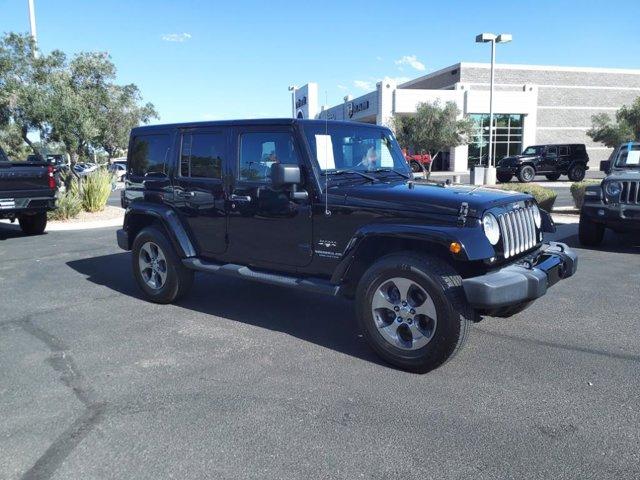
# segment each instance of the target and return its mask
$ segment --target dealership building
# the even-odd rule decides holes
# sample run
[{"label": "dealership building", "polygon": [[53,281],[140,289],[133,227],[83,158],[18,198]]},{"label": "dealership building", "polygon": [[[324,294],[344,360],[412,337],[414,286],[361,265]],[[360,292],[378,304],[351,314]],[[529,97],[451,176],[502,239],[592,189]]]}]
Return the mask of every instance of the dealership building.
[{"label": "dealership building", "polygon": [[[494,86],[494,150],[496,159],[520,152],[528,145],[552,143],[585,143],[594,166],[599,160],[607,158],[611,150],[591,140],[586,133],[591,126],[591,116],[604,112],[613,117],[621,106],[631,104],[640,94],[640,70],[626,69],[496,64]],[[489,100],[490,64],[462,62],[400,84],[387,77],[376,84],[376,89],[357,98],[345,97],[343,103],[333,106],[320,106],[318,98],[318,84],[310,83],[294,91],[295,113],[298,118],[316,118],[334,120],[345,120],[384,125],[395,115],[412,115],[421,102],[454,102],[462,114],[474,119],[477,129],[467,145],[452,148],[433,166],[439,169],[461,172],[480,160],[486,163],[488,150]]]}]

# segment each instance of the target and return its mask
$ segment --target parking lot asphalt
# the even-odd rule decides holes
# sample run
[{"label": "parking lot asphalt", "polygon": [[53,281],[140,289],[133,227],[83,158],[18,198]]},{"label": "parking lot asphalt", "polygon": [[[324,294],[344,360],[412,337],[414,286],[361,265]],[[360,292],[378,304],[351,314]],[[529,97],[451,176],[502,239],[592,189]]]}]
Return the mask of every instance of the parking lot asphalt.
[{"label": "parking lot asphalt", "polygon": [[[434,479],[555,478],[640,478],[640,338],[638,331],[640,280],[640,241],[609,235],[605,247],[596,250],[578,249],[580,265],[577,275],[557,285],[529,309],[509,319],[488,318],[473,326],[466,349],[444,366],[423,376],[402,372],[382,363],[366,345],[353,320],[353,307],[348,301],[200,274],[190,295],[176,305],[161,306],[143,302],[131,276],[130,256],[115,246],[115,229],[51,233],[36,237],[22,237],[15,226],[1,225],[0,240],[0,478],[7,479],[314,478]],[[576,225],[560,226],[556,236],[576,246]]]}]

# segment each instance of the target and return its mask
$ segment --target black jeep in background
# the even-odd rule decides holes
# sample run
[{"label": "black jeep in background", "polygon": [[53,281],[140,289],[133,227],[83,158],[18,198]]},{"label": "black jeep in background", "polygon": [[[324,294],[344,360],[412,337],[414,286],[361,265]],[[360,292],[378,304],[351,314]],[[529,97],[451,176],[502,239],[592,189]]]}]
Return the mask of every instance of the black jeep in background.
[{"label": "black jeep in background", "polygon": [[[464,343],[470,322],[486,315],[509,317],[523,310],[555,283],[575,273],[577,257],[564,243],[543,243],[543,230],[552,230],[552,221],[529,194],[412,181],[410,170],[390,129],[357,123],[286,119],[197,123],[140,127],[131,132],[124,198],[127,207],[123,227],[116,236],[120,247],[131,252],[133,274],[145,297],[156,303],[171,303],[189,291],[195,271],[208,272],[314,292],[355,298],[358,323],[375,352],[400,368],[423,372],[442,364]],[[245,301],[260,316],[260,297]]]},{"label": "black jeep in background", "polygon": [[497,164],[497,181],[504,183],[508,182],[515,176],[523,183],[531,182],[537,175],[545,175],[548,180],[554,181],[559,179],[561,175],[567,175],[569,179],[574,182],[582,181],[588,168],[589,158],[584,144],[554,144],[552,145],[541,145],[529,146],[519,155],[505,157]]},{"label": "black jeep in background", "polygon": [[582,245],[595,246],[602,242],[606,227],[621,233],[635,232],[640,233],[640,142],[629,142],[621,145],[615,149],[609,160],[601,162],[600,170],[604,171],[607,175],[600,185],[587,186],[581,211],[579,229],[579,239]]}]

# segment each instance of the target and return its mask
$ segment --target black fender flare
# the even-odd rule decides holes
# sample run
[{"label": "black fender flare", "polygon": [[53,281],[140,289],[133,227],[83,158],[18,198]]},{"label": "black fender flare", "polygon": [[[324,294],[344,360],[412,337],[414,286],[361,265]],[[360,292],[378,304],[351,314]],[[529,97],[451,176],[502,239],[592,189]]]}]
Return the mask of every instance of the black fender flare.
[{"label": "black fender flare", "polygon": [[[188,258],[198,256],[196,250],[188,234],[176,212],[170,207],[150,202],[142,201],[137,201],[130,204],[125,213],[123,228],[126,232],[131,232],[131,228],[137,216],[142,216],[151,217],[161,223],[165,229],[178,255],[182,258]],[[129,234],[130,248],[135,235]]]},{"label": "black fender flare", "polygon": [[416,224],[371,224],[361,227],[353,236],[346,247],[341,260],[335,269],[331,279],[332,283],[340,285],[348,275],[350,269],[357,259],[358,253],[367,240],[374,238],[404,239],[438,245],[448,252],[451,242],[459,242],[462,246],[461,252],[455,256],[455,260],[466,261],[482,260],[494,256],[495,252],[484,234],[479,219],[468,219],[468,223],[473,223],[471,227],[445,226],[428,226]]}]

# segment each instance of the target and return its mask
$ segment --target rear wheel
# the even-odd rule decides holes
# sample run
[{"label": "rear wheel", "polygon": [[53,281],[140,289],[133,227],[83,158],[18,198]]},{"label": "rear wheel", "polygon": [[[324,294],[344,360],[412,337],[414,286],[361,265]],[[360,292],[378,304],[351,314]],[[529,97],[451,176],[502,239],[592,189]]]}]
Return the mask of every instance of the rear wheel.
[{"label": "rear wheel", "polygon": [[380,356],[393,365],[411,371],[423,373],[437,367],[453,356],[465,342],[473,312],[464,295],[461,278],[453,268],[440,259],[408,252],[403,254],[393,254],[382,258],[367,270],[359,283],[356,295],[356,308],[358,322],[369,344]]},{"label": "rear wheel", "polygon": [[585,177],[586,171],[584,166],[580,164],[574,164],[569,170],[568,175],[569,179],[573,182],[578,182],[582,181]]},{"label": "rear wheel", "polygon": [[497,173],[497,178],[498,182],[502,183],[506,183],[510,182],[513,176],[512,174],[508,173]]},{"label": "rear wheel", "polygon": [[525,165],[519,168],[517,175],[518,179],[521,183],[526,183],[530,182],[534,179],[535,175],[535,170],[533,166],[529,165]]},{"label": "rear wheel", "polygon": [[411,169],[413,173],[419,173],[423,172],[423,170],[422,165],[418,162],[414,160],[413,159],[410,163]]},{"label": "rear wheel", "polygon": [[551,174],[547,174],[545,175],[548,180],[551,181],[556,181],[560,178],[561,174],[559,173],[553,173]]},{"label": "rear wheel", "polygon": [[184,267],[164,233],[152,226],[143,229],[135,238],[132,249],[132,266],[135,278],[141,290],[149,301],[165,304],[173,302],[186,294],[193,283],[194,272]]},{"label": "rear wheel", "polygon": [[28,235],[37,235],[41,234],[45,231],[47,223],[47,216],[46,212],[44,212],[31,215],[24,215],[20,216],[18,220],[22,231]]},{"label": "rear wheel", "polygon": [[604,236],[605,228],[603,225],[595,222],[583,214],[580,215],[579,232],[579,240],[582,245],[587,246],[596,246],[601,244]]}]

